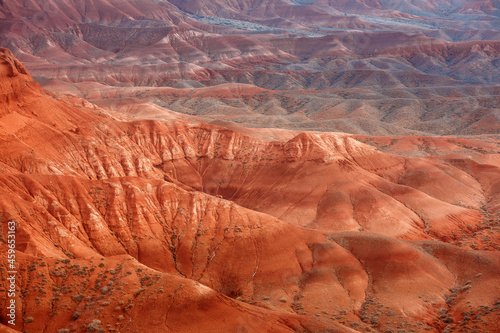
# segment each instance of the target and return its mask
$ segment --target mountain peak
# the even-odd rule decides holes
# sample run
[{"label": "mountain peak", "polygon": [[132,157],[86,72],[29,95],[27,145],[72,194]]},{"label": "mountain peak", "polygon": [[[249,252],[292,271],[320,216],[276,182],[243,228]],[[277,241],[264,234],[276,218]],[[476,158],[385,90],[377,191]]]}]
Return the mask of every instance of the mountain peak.
[{"label": "mountain peak", "polygon": [[3,48],[0,47],[0,98],[2,102],[7,102],[17,101],[20,96],[30,91],[42,92],[40,86],[33,79],[22,62],[17,59],[9,49]]},{"label": "mountain peak", "polygon": [[22,75],[28,75],[32,81],[31,75],[28,72],[24,65],[17,59],[9,49],[4,48],[0,47],[0,59],[2,60],[1,65],[2,70],[1,71],[1,76],[16,77],[21,74]]}]

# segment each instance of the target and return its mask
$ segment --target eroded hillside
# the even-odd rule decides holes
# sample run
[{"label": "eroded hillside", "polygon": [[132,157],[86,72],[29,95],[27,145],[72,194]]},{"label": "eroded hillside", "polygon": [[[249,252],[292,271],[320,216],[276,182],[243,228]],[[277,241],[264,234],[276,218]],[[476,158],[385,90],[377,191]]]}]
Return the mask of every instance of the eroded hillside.
[{"label": "eroded hillside", "polygon": [[[1,65],[0,158],[0,207],[2,223],[2,252],[6,251],[6,221],[17,221],[17,330],[35,332],[94,330],[132,332],[146,329],[151,332],[178,331],[367,332],[403,329],[410,331],[476,330],[493,332],[498,329],[500,269],[498,211],[499,171],[498,142],[443,138],[399,139],[349,136],[345,134],[267,132],[226,128],[188,121],[174,114],[171,121],[130,120],[74,97],[43,93],[22,64],[3,48]],[[450,154],[423,154],[437,147]],[[7,298],[2,296],[2,312]],[[2,262],[3,278],[7,270]]]}]

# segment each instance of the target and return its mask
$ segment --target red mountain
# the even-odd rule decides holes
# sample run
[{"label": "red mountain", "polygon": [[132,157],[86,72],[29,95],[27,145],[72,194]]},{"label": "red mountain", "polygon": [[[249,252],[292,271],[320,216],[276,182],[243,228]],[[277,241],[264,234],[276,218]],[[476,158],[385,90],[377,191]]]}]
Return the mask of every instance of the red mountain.
[{"label": "red mountain", "polygon": [[73,94],[106,108],[133,114],[134,107],[123,107],[123,98],[150,106],[152,117],[158,119],[163,111],[169,117],[171,111],[204,116],[207,121],[231,121],[250,127],[274,127],[304,130],[336,131],[372,135],[462,135],[498,133],[499,120],[498,97],[500,37],[497,1],[491,1],[230,1],[55,1],[32,1],[22,2],[9,0],[0,3],[0,46],[8,47],[23,61],[43,87],[54,91]]},{"label": "red mountain", "polygon": [[[182,119],[180,115],[169,121],[135,120],[100,108],[80,98],[41,91],[24,66],[6,48],[1,50],[0,77],[0,207],[2,223],[2,254],[7,252],[7,221],[16,221],[17,278],[16,283],[16,325],[8,329],[31,332],[109,331],[132,332],[198,331],[209,332],[257,331],[262,332],[367,332],[397,329],[434,332],[475,329],[489,333],[498,330],[500,300],[499,207],[499,142],[445,137],[424,138],[356,137],[345,134],[226,128]],[[8,327],[6,314],[7,296],[0,298],[2,324]],[[5,261],[1,262],[2,290],[7,291]]]}]

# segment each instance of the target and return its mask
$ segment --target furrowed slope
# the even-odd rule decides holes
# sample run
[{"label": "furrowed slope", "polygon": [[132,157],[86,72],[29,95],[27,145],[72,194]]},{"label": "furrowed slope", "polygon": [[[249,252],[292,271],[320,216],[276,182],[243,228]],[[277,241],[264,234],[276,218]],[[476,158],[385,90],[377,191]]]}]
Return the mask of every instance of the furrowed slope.
[{"label": "furrowed slope", "polygon": [[[32,1],[23,6],[19,2],[7,1],[1,5],[0,45],[12,49],[44,87],[90,99],[104,107],[121,109],[102,96],[113,94],[118,98],[135,98],[138,105],[147,102],[169,110],[202,116],[207,120],[228,120],[252,127],[270,126],[291,129],[333,131],[372,135],[449,134],[490,134],[498,132],[499,26],[495,3],[458,1],[422,2],[407,2],[251,1],[163,1],[141,0],[131,4],[125,1],[79,3],[58,1]],[[216,90],[202,91],[207,87],[217,87],[223,91],[229,86],[243,84],[264,89],[263,95],[225,98]],[[200,100],[183,96],[197,90],[204,98]],[[159,108],[153,112],[156,119],[162,116]]]},{"label": "furrowed slope", "polygon": [[[20,62],[7,50],[2,50],[0,86],[2,93],[0,145],[1,149],[0,202],[3,248],[4,252],[7,220],[17,221],[16,242],[18,253],[18,330],[32,332],[82,328],[125,331],[220,331],[251,330],[281,332],[364,332],[402,327],[440,332],[444,327],[466,329],[471,325],[493,332],[498,321],[498,272],[500,259],[497,251],[481,252],[429,240],[448,235],[475,239],[473,233],[484,214],[480,205],[497,187],[486,188],[471,175],[489,177],[479,167],[470,172],[464,164],[459,168],[437,161],[386,154],[343,134],[302,133],[288,140],[268,142],[211,125],[180,122],[120,121],[87,102],[68,98],[72,105],[43,93]],[[474,267],[471,271],[462,272],[462,266]],[[459,264],[454,258],[456,252],[462,257]],[[459,311],[466,305],[468,314]],[[3,310],[7,298],[1,300]]]}]

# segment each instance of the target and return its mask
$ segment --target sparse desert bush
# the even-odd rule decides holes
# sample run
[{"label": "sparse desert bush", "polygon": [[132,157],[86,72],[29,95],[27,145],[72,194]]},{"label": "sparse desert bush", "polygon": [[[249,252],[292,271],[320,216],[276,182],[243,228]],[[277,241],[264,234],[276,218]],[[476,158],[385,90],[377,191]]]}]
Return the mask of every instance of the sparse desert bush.
[{"label": "sparse desert bush", "polygon": [[94,319],[88,324],[87,328],[87,332],[97,332],[100,328],[101,321],[96,319]]}]

